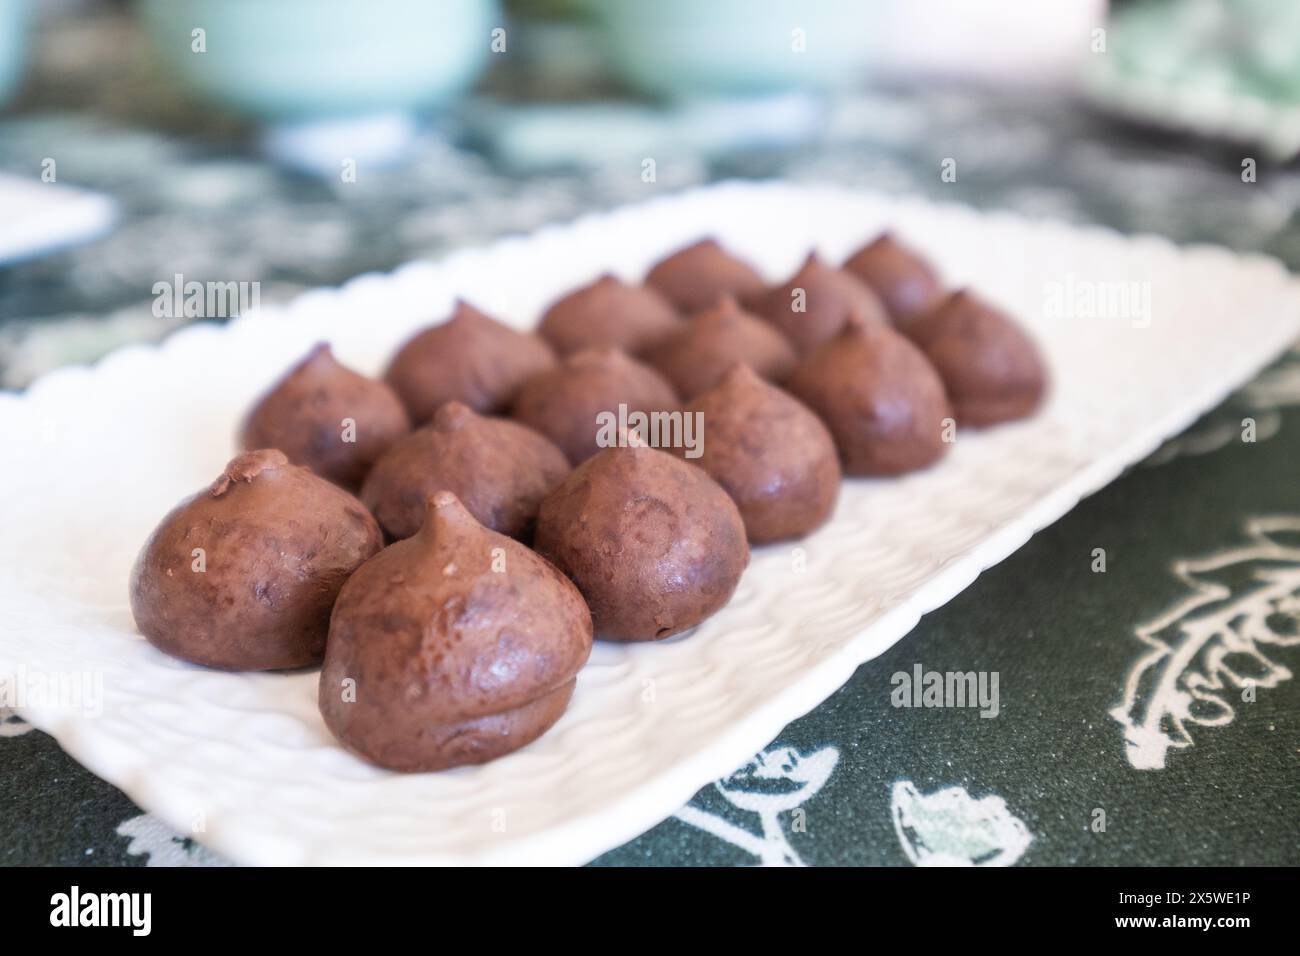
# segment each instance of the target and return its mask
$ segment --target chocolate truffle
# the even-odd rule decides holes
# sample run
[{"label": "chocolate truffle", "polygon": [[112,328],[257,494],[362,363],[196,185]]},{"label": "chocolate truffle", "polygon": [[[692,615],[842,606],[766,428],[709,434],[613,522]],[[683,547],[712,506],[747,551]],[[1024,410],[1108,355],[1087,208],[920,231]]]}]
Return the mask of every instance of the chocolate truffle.
[{"label": "chocolate truffle", "polygon": [[813,352],[800,365],[786,386],[824,420],[835,440],[845,472],[854,475],[891,475],[926,467],[946,451],[945,431],[952,413],[942,383],[934,368],[917,347],[885,323],[853,320],[837,337]]},{"label": "chocolate truffle", "polygon": [[781,382],[792,372],[797,362],[797,356],[789,341],[768,323],[742,310],[731,296],[726,296],[713,307],[695,315],[677,335],[646,353],[645,359],[670,380],[680,395],[691,398],[714,386],[735,362],[744,362],[766,379]]},{"label": "chocolate truffle", "polygon": [[860,280],[841,270],[829,267],[814,252],[809,254],[801,267],[784,285],[769,290],[749,303],[756,312],[778,327],[790,340],[800,354],[805,354],[834,337],[841,331],[851,315],[870,321],[889,322],[883,305],[873,292]]},{"label": "chocolate truffle", "polygon": [[1046,371],[1034,342],[1010,316],[964,289],[946,298],[932,311],[906,325],[905,332],[924,353],[938,371],[954,409],[957,420],[964,425],[978,427],[1026,417],[1039,405],[1046,389]]},{"label": "chocolate truffle", "polygon": [[512,417],[547,436],[576,465],[600,451],[602,437],[615,439],[617,424],[609,425],[609,421],[620,422],[620,405],[625,406],[627,413],[669,411],[678,407],[678,399],[671,385],[656,371],[616,349],[587,349],[568,356],[554,368],[530,379],[517,396],[511,410]]},{"label": "chocolate truffle", "polygon": [[555,358],[549,346],[539,337],[512,329],[459,300],[450,320],[419,332],[398,350],[385,376],[416,424],[427,422],[439,406],[455,399],[482,413],[504,410],[525,380],[554,364]]},{"label": "chocolate truffle", "polygon": [[401,440],[374,466],[359,495],[391,539],[414,536],[424,520],[429,498],[441,489],[453,492],[477,521],[493,531],[529,541],[540,502],[571,470],[563,453],[541,434],[509,420],[481,416],[459,401],[441,405],[431,422]]},{"label": "chocolate truffle", "polygon": [[807,407],[782,390],[764,381],[748,365],[734,365],[717,386],[695,399],[685,410],[701,414],[704,433],[702,455],[692,460],[714,478],[736,503],[750,541],[755,544],[803,536],[827,520],[838,496],[841,473],[835,445],[824,424]]},{"label": "chocolate truffle", "polygon": [[515,541],[482,527],[451,493],[441,491],[430,501],[426,519],[417,535],[391,545],[359,568],[343,589],[335,606],[319,688],[319,707],[329,729],[345,746],[379,766],[407,772],[431,771],[488,761],[524,746],[545,732],[562,714],[572,694],[576,674],[590,655],[592,620],[576,588],[550,564]]},{"label": "chocolate truffle", "polygon": [[131,573],[130,602],[138,629],[152,644],[170,655],[200,664],[234,670],[267,670],[302,667],[318,663],[323,655],[331,610],[341,588],[353,571],[383,546],[379,526],[355,497],[303,467],[292,465],[280,450],[254,450],[236,456],[211,486],[182,502],[165,517],[146,542]]},{"label": "chocolate truffle", "polygon": [[633,354],[657,343],[681,329],[682,319],[674,307],[659,293],[645,286],[630,285],[607,273],[592,283],[562,297],[546,310],[539,327],[539,334],[562,356],[590,347],[612,347]]},{"label": "chocolate truffle", "polygon": [[734,591],[749,557],[743,521],[730,497],[706,472],[664,451],[645,446],[630,432],[625,446],[606,449],[582,464],[543,502],[539,514],[535,547],[573,580],[590,606],[597,635],[608,640],[636,641],[663,639],[695,626],[722,607]]},{"label": "chocolate truffle", "polygon": [[410,431],[410,421],[399,399],[387,384],[361,375],[337,363],[328,344],[318,344],[254,406],[243,426],[240,441],[242,449],[276,448],[284,452],[290,462],[310,468],[320,476],[352,490],[358,487],[372,465],[396,440]]},{"label": "chocolate truffle", "polygon": [[715,239],[707,238],[673,252],[653,267],[646,277],[646,284],[659,291],[686,313],[696,312],[714,305],[722,295],[732,295],[741,300],[760,294],[764,287],[763,279],[752,266],[724,250]]},{"label": "chocolate truffle", "polygon": [[844,264],[844,270],[857,277],[871,287],[884,303],[895,324],[901,327],[931,309],[942,296],[942,283],[938,272],[928,260],[896,239],[890,232],[885,232],[855,253]]}]

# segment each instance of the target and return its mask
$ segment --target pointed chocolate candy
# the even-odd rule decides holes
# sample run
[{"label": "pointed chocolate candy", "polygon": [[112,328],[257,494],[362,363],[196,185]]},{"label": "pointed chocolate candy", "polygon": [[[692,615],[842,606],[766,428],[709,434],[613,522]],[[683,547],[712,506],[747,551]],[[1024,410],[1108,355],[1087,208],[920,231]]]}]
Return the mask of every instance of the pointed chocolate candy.
[{"label": "pointed chocolate candy", "polygon": [[232,670],[265,670],[304,667],[321,661],[333,602],[351,573],[382,546],[381,530],[361,503],[349,493],[300,466],[292,465],[279,450],[254,450],[235,457],[211,486],[183,501],[164,518],[143,547],[131,575],[130,600],[137,627],[150,642],[168,654],[200,664]]},{"label": "pointed chocolate candy", "polygon": [[479,412],[504,410],[525,380],[554,364],[555,358],[549,346],[538,336],[517,331],[459,300],[451,319],[417,333],[398,350],[384,377],[401,399],[415,424],[427,422],[438,407],[449,401],[460,401]]},{"label": "pointed chocolate candy", "polygon": [[357,570],[339,596],[332,619],[317,700],[328,728],[345,746],[379,766],[407,772],[430,771],[488,761],[522,747],[544,733],[562,714],[574,690],[575,676],[589,656],[592,639],[591,617],[573,584],[547,562],[517,542],[482,527],[451,492],[440,492],[430,500],[426,520],[417,535],[389,546]]},{"label": "pointed chocolate candy", "polygon": [[240,440],[242,449],[276,448],[284,452],[289,461],[312,469],[315,473],[352,491],[358,487],[373,464],[395,441],[410,431],[410,421],[401,403],[388,384],[356,373],[336,361],[328,344],[318,344],[255,405],[243,425]]}]

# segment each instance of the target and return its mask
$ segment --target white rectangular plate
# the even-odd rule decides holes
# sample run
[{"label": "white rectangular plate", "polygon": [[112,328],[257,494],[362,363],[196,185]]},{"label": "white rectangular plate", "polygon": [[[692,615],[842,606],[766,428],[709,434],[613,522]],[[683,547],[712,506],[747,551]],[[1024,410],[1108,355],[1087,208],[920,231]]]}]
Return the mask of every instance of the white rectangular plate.
[{"label": "white rectangular plate", "polygon": [[[580,863],[640,833],[743,761],[977,576],[1224,397],[1300,333],[1300,284],[1275,261],[1139,238],[865,194],[765,184],[729,184],[604,215],[307,295],[285,309],[266,309],[222,327],[192,326],[158,347],[127,348],[92,368],[60,370],[0,404],[6,459],[0,478],[5,527],[0,540],[0,676],[9,675],[23,715],[147,809],[239,862],[258,863]],[[256,395],[315,341],[329,338],[343,361],[372,373],[413,329],[444,316],[458,294],[522,327],[530,325],[550,298],[606,269],[634,278],[665,251],[703,234],[715,234],[777,280],[792,271],[811,245],[835,261],[887,225],[933,256],[953,283],[971,283],[1027,322],[1043,346],[1055,381],[1045,409],[1026,422],[961,436],[939,466],[902,479],[849,481],[830,524],[803,542],[757,549],[732,604],[691,634],[660,645],[597,645],[562,721],[533,745],[488,766],[404,777],[372,768],[337,748],[316,712],[316,673],[235,675],[209,671],[165,658],[135,633],[126,598],[129,567],[152,525],[181,497],[209,483],[232,453],[235,424]],[[38,691],[76,673],[89,675],[85,699]],[[1115,283],[1137,283],[1127,316],[1099,316],[1097,303],[1118,305]]]}]

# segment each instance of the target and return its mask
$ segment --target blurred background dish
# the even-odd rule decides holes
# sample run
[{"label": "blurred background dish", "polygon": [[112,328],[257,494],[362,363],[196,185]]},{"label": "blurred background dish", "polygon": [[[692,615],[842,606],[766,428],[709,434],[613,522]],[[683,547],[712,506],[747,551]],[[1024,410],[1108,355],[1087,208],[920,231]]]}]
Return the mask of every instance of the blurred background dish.
[{"label": "blurred background dish", "polygon": [[1089,51],[1090,35],[1106,21],[1107,0],[1055,0],[1045,3],[1024,3],[990,0],[884,0],[857,6],[872,9],[874,17],[869,34],[873,77],[900,81],[939,80],[1020,86],[1052,86],[1067,89],[1075,86]]},{"label": "blurred background dish", "polygon": [[30,0],[0,0],[0,108],[8,101],[19,85],[27,58],[27,37],[31,7]]},{"label": "blurred background dish", "polygon": [[435,4],[414,0],[368,0],[363,4],[340,0],[140,0],[141,17],[157,54],[196,91],[231,109],[266,121],[364,115],[401,109],[415,110],[442,102],[471,85],[488,57],[488,31],[496,7],[492,0],[441,0]]},{"label": "blurred background dish", "polygon": [[866,76],[872,48],[870,37],[876,25],[877,7],[850,0],[715,0],[706,4],[690,0],[657,0],[653,3],[630,3],[619,0],[585,0],[601,29],[601,38],[608,50],[608,60],[617,76],[635,90],[655,96],[680,99],[700,97],[777,94],[794,89],[830,90],[860,84]]},{"label": "blurred background dish", "polygon": [[45,184],[14,176],[0,174],[0,262],[0,266],[37,256],[96,237],[109,229],[116,214],[115,203],[106,196],[67,186]]},{"label": "blurred background dish", "polygon": [[198,94],[225,107],[268,124],[280,132],[266,141],[275,153],[291,163],[315,167],[323,154],[343,152],[377,160],[396,156],[414,134],[413,113],[443,104],[475,82],[489,55],[489,29],[497,10],[493,0],[368,0],[364,3],[342,0],[140,0],[141,17],[157,55]]},{"label": "blurred background dish", "polygon": [[1102,109],[1141,124],[1189,132],[1210,139],[1219,139],[1260,146],[1270,158],[1283,162],[1300,154],[1300,5],[1287,0],[1144,0],[1119,7],[1108,27],[1106,55],[1093,57],[1084,77],[1086,94]]}]

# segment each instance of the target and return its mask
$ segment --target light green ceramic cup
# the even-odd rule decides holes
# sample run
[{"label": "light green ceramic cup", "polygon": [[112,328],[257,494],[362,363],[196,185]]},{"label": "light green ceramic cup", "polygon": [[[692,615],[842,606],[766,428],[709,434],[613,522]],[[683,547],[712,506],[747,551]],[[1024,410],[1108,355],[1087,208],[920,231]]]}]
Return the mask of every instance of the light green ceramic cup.
[{"label": "light green ceramic cup", "polygon": [[234,111],[268,122],[322,119],[416,110],[432,106],[466,89],[476,79],[490,54],[491,32],[498,24],[496,0],[142,0],[140,8],[145,28],[160,57],[196,92]]},{"label": "light green ceramic cup", "polygon": [[31,9],[29,0],[0,0],[0,105],[4,104],[17,91],[26,61],[26,49]]},{"label": "light green ceramic cup", "polygon": [[615,0],[583,0],[605,33],[611,67],[630,85],[652,95],[672,98],[763,95],[801,89],[822,90],[851,86],[861,81],[868,65],[873,22],[872,5],[858,0]]}]

